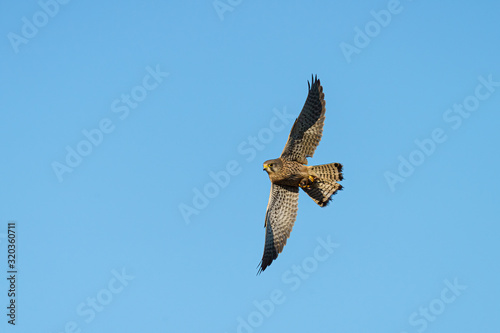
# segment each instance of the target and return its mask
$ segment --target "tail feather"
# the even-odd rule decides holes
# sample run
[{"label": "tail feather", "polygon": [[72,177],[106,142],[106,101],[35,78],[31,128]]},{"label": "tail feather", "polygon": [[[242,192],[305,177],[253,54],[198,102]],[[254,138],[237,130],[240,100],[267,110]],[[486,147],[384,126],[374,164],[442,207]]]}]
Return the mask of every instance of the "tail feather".
[{"label": "tail feather", "polygon": [[312,173],[317,177],[309,187],[301,187],[319,206],[324,207],[331,201],[332,197],[338,191],[343,189],[342,185],[336,182],[343,180],[342,169],[342,165],[339,163],[333,163],[329,164],[321,165],[311,167]]},{"label": "tail feather", "polygon": [[316,174],[321,180],[330,180],[339,181],[343,179],[342,170],[343,166],[339,163],[332,163],[328,164],[314,166],[311,166],[311,169],[315,175]]},{"label": "tail feather", "polygon": [[306,188],[302,188],[319,206],[324,207],[331,201],[333,195],[338,191],[342,189],[342,185],[334,181],[328,181],[316,180],[311,186]]}]

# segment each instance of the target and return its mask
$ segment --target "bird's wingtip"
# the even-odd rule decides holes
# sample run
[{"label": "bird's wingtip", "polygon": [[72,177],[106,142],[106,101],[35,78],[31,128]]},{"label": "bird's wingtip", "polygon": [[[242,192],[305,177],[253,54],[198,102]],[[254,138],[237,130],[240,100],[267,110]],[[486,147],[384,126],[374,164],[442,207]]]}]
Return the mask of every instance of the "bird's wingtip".
[{"label": "bird's wingtip", "polygon": [[317,78],[317,74],[311,74],[311,84],[308,80],[308,87],[310,91],[311,87],[312,86],[313,86],[317,84],[319,85],[320,84],[320,80]]},{"label": "bird's wingtip", "polygon": [[266,267],[264,267],[262,259],[261,262],[258,264],[257,269],[258,267],[258,271],[256,275],[258,276],[259,275],[264,271]]}]

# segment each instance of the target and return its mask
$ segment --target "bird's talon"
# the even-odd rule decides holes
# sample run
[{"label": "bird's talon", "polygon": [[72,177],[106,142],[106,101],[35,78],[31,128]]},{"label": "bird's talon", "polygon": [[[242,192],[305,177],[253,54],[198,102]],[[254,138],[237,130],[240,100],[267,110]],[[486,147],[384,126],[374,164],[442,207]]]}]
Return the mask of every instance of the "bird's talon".
[{"label": "bird's talon", "polygon": [[308,176],[308,179],[304,179],[300,182],[299,186],[306,189],[311,188],[311,187],[314,182],[315,178],[312,176]]}]

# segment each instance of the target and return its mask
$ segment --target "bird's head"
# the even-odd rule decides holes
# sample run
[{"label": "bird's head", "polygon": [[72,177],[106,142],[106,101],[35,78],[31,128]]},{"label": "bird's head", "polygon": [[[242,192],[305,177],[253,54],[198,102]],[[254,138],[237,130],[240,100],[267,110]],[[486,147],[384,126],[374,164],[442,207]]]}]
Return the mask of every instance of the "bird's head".
[{"label": "bird's head", "polygon": [[274,160],[269,160],[264,162],[263,166],[263,170],[264,170],[269,174],[277,172],[281,169],[282,165],[282,163],[280,159],[272,159]]}]

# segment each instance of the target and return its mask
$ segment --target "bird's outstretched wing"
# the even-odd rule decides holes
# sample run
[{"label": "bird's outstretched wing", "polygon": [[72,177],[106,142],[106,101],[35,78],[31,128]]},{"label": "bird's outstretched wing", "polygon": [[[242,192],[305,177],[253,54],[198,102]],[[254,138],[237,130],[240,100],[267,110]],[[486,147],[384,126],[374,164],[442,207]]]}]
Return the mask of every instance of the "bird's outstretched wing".
[{"label": "bird's outstretched wing", "polygon": [[296,219],[298,207],[298,187],[280,185],[272,183],[271,188],[270,196],[266,212],[265,223],[265,229],[266,231],[264,252],[258,273],[259,274],[267,268],[283,249],[287,241]]},{"label": "bird's outstretched wing", "polygon": [[321,139],[322,135],[325,116],[325,103],[323,89],[318,78],[313,76],[311,86],[308,81],[309,89],[308,95],[302,110],[295,122],[291,130],[288,140],[282,153],[281,157],[287,160],[296,161],[303,164],[307,164],[307,157],[312,157]]}]

